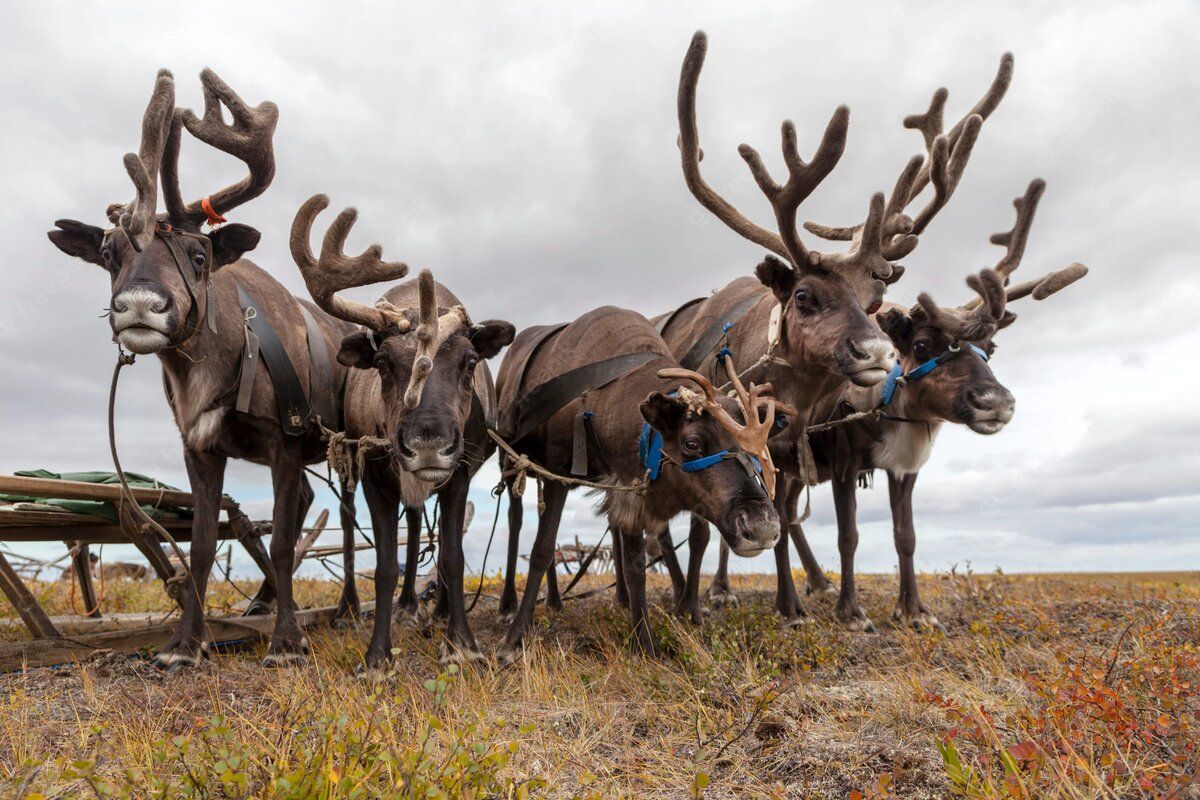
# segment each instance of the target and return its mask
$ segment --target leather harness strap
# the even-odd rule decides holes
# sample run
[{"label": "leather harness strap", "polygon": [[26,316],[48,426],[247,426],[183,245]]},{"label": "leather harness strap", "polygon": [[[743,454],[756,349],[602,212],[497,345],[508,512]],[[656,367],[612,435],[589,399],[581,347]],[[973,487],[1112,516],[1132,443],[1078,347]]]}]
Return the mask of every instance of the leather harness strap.
[{"label": "leather harness strap", "polygon": [[656,331],[661,335],[663,335],[680,313],[689,308],[702,302],[708,298],[700,297],[688,301],[678,307],[660,319],[655,326]]},{"label": "leather harness strap", "polygon": [[[561,323],[556,325],[538,326],[526,329],[521,335],[528,338],[529,342],[524,360],[515,370],[512,385],[516,391],[520,391],[529,364],[546,341],[567,327],[568,323]],[[518,407],[516,403],[512,403],[505,408],[503,417],[500,421],[499,429],[502,435],[511,440],[518,421]]]},{"label": "leather harness strap", "polygon": [[321,424],[328,428],[336,430],[340,428],[338,417],[337,402],[329,352],[324,335],[308,308],[301,302],[300,307],[306,327],[310,367],[309,398],[312,411],[316,414]]},{"label": "leather harness strap", "polygon": [[245,314],[248,328],[258,337],[260,353],[270,375],[275,392],[279,418],[285,434],[294,436],[303,435],[307,430],[307,422],[311,413],[310,404],[292,363],[282,343],[267,318],[241,284],[237,285],[239,303]]},{"label": "leather harness strap", "polygon": [[686,369],[696,371],[714,350],[730,326],[742,318],[755,304],[761,300],[762,296],[751,296],[738,303],[726,314],[717,319],[693,345],[680,361],[680,366]]},{"label": "leather harness strap", "polygon": [[569,402],[585,392],[602,387],[633,369],[663,356],[659,353],[642,351],[623,354],[579,367],[556,376],[532,389],[516,403],[516,425],[511,441],[516,443],[552,417]]}]

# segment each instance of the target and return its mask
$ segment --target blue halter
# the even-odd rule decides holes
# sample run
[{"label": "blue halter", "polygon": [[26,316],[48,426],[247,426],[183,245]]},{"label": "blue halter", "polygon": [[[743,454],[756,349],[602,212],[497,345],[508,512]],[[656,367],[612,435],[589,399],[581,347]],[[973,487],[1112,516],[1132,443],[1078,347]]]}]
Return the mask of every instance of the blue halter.
[{"label": "blue halter", "polygon": [[[643,467],[650,481],[656,480],[659,476],[664,458],[662,435],[648,423],[644,423],[639,438],[639,451]],[[701,471],[728,459],[737,458],[737,452],[726,449],[709,455],[680,463],[681,469],[685,472],[692,473]],[[747,456],[753,464],[756,472],[761,473],[762,468],[758,459],[748,453]]]},{"label": "blue halter", "polygon": [[[962,348],[958,342],[949,346],[946,351],[931,359],[919,365],[905,375],[898,360],[885,380],[879,405],[886,407],[891,403],[898,389],[910,383],[920,379],[932,373],[936,368],[960,354]],[[975,353],[986,362],[989,358],[988,354],[981,348],[971,343],[962,343],[967,348]]]}]

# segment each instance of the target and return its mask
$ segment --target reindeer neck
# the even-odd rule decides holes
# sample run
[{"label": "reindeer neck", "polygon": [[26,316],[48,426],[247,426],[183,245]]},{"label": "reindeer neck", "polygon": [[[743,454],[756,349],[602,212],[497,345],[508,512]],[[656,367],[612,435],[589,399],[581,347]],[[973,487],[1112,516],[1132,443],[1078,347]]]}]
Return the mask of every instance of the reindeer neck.
[{"label": "reindeer neck", "polygon": [[622,479],[630,479],[640,476],[642,472],[637,442],[645,421],[641,414],[640,405],[653,392],[668,393],[677,389],[680,382],[659,378],[656,373],[660,369],[677,366],[673,360],[664,357],[652,361],[604,387],[590,392],[583,404],[583,410],[594,411],[594,425],[609,463]]}]

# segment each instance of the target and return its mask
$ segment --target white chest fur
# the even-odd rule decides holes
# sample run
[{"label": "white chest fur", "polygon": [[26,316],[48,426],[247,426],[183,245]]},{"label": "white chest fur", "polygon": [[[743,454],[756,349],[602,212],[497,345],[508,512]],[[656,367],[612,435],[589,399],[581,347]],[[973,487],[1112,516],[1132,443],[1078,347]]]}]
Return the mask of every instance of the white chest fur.
[{"label": "white chest fur", "polygon": [[930,457],[933,444],[941,425],[940,421],[927,423],[885,422],[882,440],[872,446],[872,456],[873,466],[884,469],[898,476],[918,472]]}]

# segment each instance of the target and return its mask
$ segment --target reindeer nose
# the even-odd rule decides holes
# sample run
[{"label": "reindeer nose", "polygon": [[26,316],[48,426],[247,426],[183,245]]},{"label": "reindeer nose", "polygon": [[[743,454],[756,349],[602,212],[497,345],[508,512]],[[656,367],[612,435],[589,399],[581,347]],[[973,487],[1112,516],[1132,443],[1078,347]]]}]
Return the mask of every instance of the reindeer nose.
[{"label": "reindeer nose", "polygon": [[967,402],[975,409],[982,412],[1010,409],[1015,405],[1015,401],[1011,393],[1005,388],[998,386],[987,386],[970,389],[967,394]]}]

